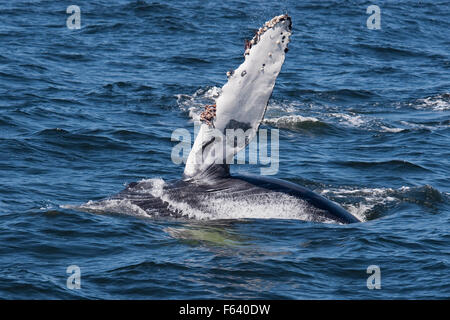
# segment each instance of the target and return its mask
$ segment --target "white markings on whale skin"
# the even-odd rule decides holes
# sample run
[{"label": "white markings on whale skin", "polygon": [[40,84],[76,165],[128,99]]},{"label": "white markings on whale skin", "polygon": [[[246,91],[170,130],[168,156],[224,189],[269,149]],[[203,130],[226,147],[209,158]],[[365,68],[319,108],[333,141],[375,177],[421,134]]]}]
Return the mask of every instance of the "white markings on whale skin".
[{"label": "white markings on whale skin", "polygon": [[335,221],[320,215],[320,210],[313,207],[303,200],[280,192],[264,193],[253,193],[252,189],[247,192],[224,190],[218,190],[213,192],[197,193],[189,193],[189,189],[184,190],[185,195],[178,189],[166,188],[166,182],[161,179],[143,179],[133,187],[133,198],[121,199],[109,199],[97,201],[90,201],[79,206],[62,206],[67,209],[75,209],[99,214],[116,213],[144,217],[158,217],[158,211],[151,208],[143,209],[134,203],[140,199],[147,199],[151,196],[159,199],[166,204],[167,209],[189,219],[206,220],[241,219],[287,219],[328,223],[336,223]]},{"label": "white markings on whale skin", "polygon": [[61,208],[68,209],[78,210],[86,212],[101,214],[112,213],[122,214],[126,214],[136,216],[149,217],[150,215],[143,209],[138,206],[128,199],[105,199],[107,200],[93,201],[91,200],[84,204],[80,205],[61,205]]}]

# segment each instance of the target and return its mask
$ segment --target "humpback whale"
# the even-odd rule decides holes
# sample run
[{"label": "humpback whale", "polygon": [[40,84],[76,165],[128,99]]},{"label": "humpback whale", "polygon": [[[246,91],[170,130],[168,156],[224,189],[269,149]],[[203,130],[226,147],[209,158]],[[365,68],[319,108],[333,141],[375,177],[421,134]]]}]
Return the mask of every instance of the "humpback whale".
[{"label": "humpback whale", "polygon": [[[267,21],[256,33],[252,40],[245,42],[244,62],[235,70],[227,73],[228,79],[214,105],[207,106],[201,116],[202,124],[186,163],[182,179],[167,183],[153,179],[131,183],[121,192],[108,200],[125,201],[135,210],[140,210],[154,217],[198,218],[215,219],[214,214],[221,210],[248,210],[244,217],[252,217],[252,213],[267,206],[280,213],[286,211],[296,211],[303,220],[319,222],[335,222],[345,224],[359,222],[359,220],[339,205],[299,185],[282,180],[263,176],[231,175],[229,168],[230,159],[254,138],[262,121],[277,78],[284,62],[292,30],[292,21],[288,15],[284,14]],[[245,139],[239,143],[233,140],[219,138],[228,129],[245,131]],[[223,213],[220,218],[228,218]]]}]

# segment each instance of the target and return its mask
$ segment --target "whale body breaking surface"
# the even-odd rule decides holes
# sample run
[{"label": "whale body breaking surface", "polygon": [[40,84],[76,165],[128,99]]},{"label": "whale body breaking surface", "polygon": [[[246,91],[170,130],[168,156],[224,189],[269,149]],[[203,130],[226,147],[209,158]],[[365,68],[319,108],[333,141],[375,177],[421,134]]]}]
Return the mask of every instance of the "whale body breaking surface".
[{"label": "whale body breaking surface", "polygon": [[[254,138],[262,121],[277,78],[284,62],[292,30],[292,19],[286,14],[273,18],[257,31],[252,40],[246,42],[243,62],[236,70],[227,72],[228,80],[223,87],[215,105],[207,107],[201,118],[203,122],[187,160],[182,179],[170,183],[160,179],[150,179],[131,183],[120,193],[104,200],[89,202],[80,206],[65,206],[85,211],[101,213],[110,212],[142,215],[154,217],[168,217],[198,219],[203,220],[253,218],[266,218],[295,219],[318,222],[332,222],[345,224],[359,222],[357,218],[337,204],[297,184],[265,176],[230,175],[228,162]],[[242,129],[247,135],[244,143],[217,138],[217,132],[224,134],[227,129]],[[217,152],[219,146],[223,152]]]}]

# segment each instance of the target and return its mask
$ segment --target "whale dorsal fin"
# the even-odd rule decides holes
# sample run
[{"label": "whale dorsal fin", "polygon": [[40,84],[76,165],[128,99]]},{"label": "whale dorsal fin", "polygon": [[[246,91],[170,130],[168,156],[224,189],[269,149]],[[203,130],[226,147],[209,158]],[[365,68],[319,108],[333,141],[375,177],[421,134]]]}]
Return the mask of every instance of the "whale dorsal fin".
[{"label": "whale dorsal fin", "polygon": [[[262,27],[251,41],[246,42],[245,61],[233,72],[228,73],[229,78],[227,83],[223,86],[221,94],[216,100],[215,115],[208,109],[206,115],[202,115],[202,119],[209,119],[202,123],[193,147],[188,157],[183,176],[188,179],[197,177],[210,176],[221,176],[229,174],[227,163],[254,138],[262,121],[278,75],[284,62],[291,33],[291,18],[287,15],[282,15],[273,18]],[[246,137],[241,143],[236,143],[235,139],[226,139],[227,130],[242,130]]]}]

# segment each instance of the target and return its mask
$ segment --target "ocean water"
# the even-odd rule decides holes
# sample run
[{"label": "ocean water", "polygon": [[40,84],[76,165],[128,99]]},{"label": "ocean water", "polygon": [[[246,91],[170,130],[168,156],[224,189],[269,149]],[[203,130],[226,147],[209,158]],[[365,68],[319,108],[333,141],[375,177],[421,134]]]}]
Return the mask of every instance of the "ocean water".
[{"label": "ocean water", "polygon": [[[0,6],[0,247],[0,299],[432,299],[450,298],[450,177],[450,2],[446,1],[211,1],[153,1],[148,0],[32,1],[1,1]],[[303,185],[337,202],[365,222],[349,225],[309,222],[289,216],[289,208],[275,205],[243,204],[237,208],[221,204],[227,213],[212,220],[154,219],[138,210],[132,215],[126,203],[105,205],[100,213],[73,209],[118,193],[130,182],[148,180],[156,186],[181,177],[183,166],[171,162],[172,132],[181,127],[193,132],[193,121],[202,105],[209,103],[226,80],[226,71],[237,67],[243,60],[243,43],[267,20],[286,11],[293,19],[293,33],[286,60],[271,99],[262,128],[279,130],[279,170],[275,176]],[[381,30],[368,30],[366,8],[373,3],[381,7]],[[75,4],[81,8],[81,30],[68,30],[66,7]],[[367,289],[368,266],[379,266],[382,289]],[[68,266],[78,266],[81,274],[81,289],[68,289]],[[235,166],[231,172],[259,174],[259,165]]]}]

